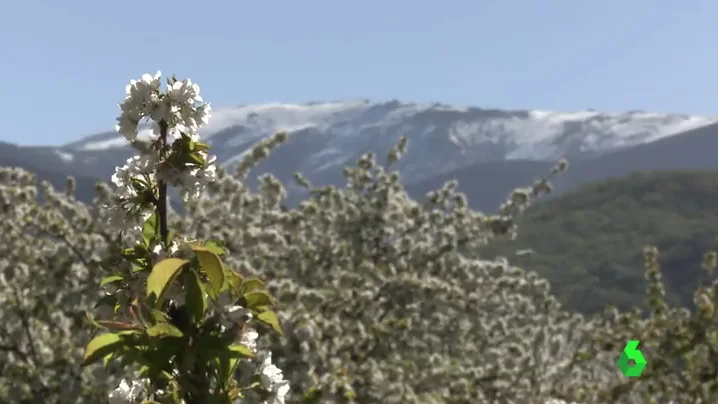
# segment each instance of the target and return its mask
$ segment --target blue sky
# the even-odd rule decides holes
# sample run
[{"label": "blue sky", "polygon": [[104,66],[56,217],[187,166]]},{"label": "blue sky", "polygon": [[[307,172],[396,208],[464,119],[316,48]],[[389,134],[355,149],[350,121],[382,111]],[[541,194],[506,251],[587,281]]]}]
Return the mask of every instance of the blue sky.
[{"label": "blue sky", "polygon": [[113,127],[127,82],[147,72],[191,78],[201,86],[203,96],[216,107],[275,101],[296,102],[358,98],[443,103],[518,109],[580,110],[590,108],[609,111],[642,110],[718,115],[718,0],[613,0],[591,1],[561,0],[369,0],[355,1],[319,0],[147,1],[25,0],[6,2],[0,15],[0,68],[1,78],[0,117],[4,125],[0,141],[24,144],[61,144]]}]

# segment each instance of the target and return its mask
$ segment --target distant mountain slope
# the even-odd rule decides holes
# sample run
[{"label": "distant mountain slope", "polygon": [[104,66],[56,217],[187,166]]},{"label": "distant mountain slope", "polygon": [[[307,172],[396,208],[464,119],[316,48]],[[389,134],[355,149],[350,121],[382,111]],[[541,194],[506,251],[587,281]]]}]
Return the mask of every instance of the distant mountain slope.
[{"label": "distant mountain slope", "polygon": [[[558,157],[567,157],[572,166],[569,172],[555,181],[557,193],[568,191],[586,182],[643,169],[713,169],[716,161],[710,154],[711,133],[718,135],[715,118],[640,112],[610,114],[591,111],[568,113],[537,111],[507,111],[457,107],[435,104],[424,105],[398,102],[374,103],[365,100],[294,105],[272,104],[219,109],[202,135],[212,144],[220,164],[231,167],[256,142],[281,129],[289,130],[289,139],[254,170],[248,181],[251,187],[257,174],[272,173],[289,186],[290,206],[303,196],[292,187],[294,172],[301,171],[316,185],[343,185],[342,166],[355,162],[360,154],[372,151],[381,161],[402,134],[410,138],[409,148],[399,167],[408,190],[417,198],[451,178],[460,179],[460,188],[469,194],[471,205],[484,211],[495,209],[511,189],[544,175]],[[60,147],[21,147],[0,143],[0,165],[15,165],[62,178],[68,175],[108,181],[117,165],[121,165],[134,152],[119,135],[109,130]],[[78,194],[84,201],[92,195]]]},{"label": "distant mountain slope", "polygon": [[[644,143],[716,122],[716,117],[630,112],[617,114],[588,111],[569,113],[538,111],[514,111],[451,106],[440,104],[417,104],[394,101],[381,103],[360,100],[305,104],[268,104],[219,109],[215,111],[209,125],[200,132],[211,144],[221,164],[231,166],[256,142],[281,130],[288,131],[288,142],[281,147],[290,158],[275,159],[258,167],[258,172],[271,172],[283,179],[289,179],[295,171],[300,171],[317,184],[328,183],[343,166],[356,160],[361,153],[372,152],[382,156],[403,136],[409,137],[410,152],[402,161],[400,167],[408,184],[477,163],[511,160],[553,160],[563,157],[578,159]],[[111,132],[92,136],[61,147],[61,151],[101,175],[108,176],[127,154],[119,152],[128,149],[123,138]],[[112,159],[111,151],[118,152]]]},{"label": "distant mountain slope", "polygon": [[65,164],[63,157],[58,153],[57,149],[46,147],[20,147],[0,141],[0,166],[7,167],[20,167],[37,175],[38,179],[49,181],[57,190],[64,190],[67,177],[72,175],[76,181],[75,197],[80,200],[90,204],[95,194],[95,185],[98,179],[79,170],[74,166]]},{"label": "distant mountain slope", "polygon": [[[600,181],[641,171],[718,170],[718,124],[713,124],[648,143],[606,153],[592,158],[569,160],[569,170],[553,180],[556,192],[551,196],[558,196],[573,190],[582,185],[595,181]],[[511,162],[488,162],[478,163],[409,185],[406,189],[414,196],[421,196],[434,189],[450,179],[458,179],[460,191],[466,193],[473,207],[486,211],[494,211],[514,187],[528,184],[546,174],[553,164],[549,162],[531,161],[513,161]]]},{"label": "distant mountain slope", "polygon": [[540,203],[529,209],[520,221],[519,237],[514,241],[502,241],[485,249],[486,256],[507,255],[514,251],[531,248],[535,253],[510,258],[513,263],[538,272],[549,279],[558,295],[568,306],[588,312],[599,310],[608,304],[626,308],[640,303],[645,289],[643,273],[642,248],[648,244],[657,245],[661,253],[660,260],[668,287],[668,295],[671,300],[691,304],[692,294],[698,281],[705,278],[700,266],[703,253],[715,246],[715,238],[718,234],[718,172],[654,172],[634,174],[586,186],[557,198]]}]

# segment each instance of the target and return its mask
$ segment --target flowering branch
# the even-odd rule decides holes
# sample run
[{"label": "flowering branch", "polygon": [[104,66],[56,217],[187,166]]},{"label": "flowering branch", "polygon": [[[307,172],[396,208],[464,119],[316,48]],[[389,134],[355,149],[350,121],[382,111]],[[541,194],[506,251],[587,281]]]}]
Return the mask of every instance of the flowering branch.
[{"label": "flowering branch", "polygon": [[185,203],[201,199],[205,186],[216,178],[215,157],[208,154],[209,146],[199,140],[198,129],[209,120],[210,107],[199,95],[199,87],[188,80],[167,79],[167,91],[160,91],[160,72],[154,76],[146,75],[128,86],[116,129],[130,142],[136,142],[140,121],[149,120],[151,145],[144,153],[130,158],[111,178],[118,191],[106,208],[110,215],[110,224],[136,241],[131,248],[119,249],[121,255],[107,260],[102,265],[109,274],[99,283],[109,290],[99,304],[111,306],[112,317],[106,320],[88,319],[97,328],[109,331],[94,337],[86,347],[84,364],[121,359],[123,364],[140,364],[137,380],[125,381],[109,396],[112,402],[133,402],[143,399],[176,403],[215,402],[260,399],[265,403],[283,403],[289,387],[278,368],[271,364],[271,353],[258,351],[256,341],[262,328],[283,334],[276,315],[272,310],[273,300],[259,279],[247,279],[223,264],[222,259],[227,253],[223,242],[216,240],[198,241],[172,235],[168,225],[167,198],[169,184],[178,189]]}]

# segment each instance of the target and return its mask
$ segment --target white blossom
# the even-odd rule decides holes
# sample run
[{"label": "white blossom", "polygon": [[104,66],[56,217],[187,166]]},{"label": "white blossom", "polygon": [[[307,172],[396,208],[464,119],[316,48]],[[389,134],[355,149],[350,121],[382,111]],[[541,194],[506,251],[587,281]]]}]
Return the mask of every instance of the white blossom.
[{"label": "white blossom", "polygon": [[[154,76],[145,73],[140,80],[132,80],[126,89],[125,101],[120,105],[122,112],[118,118],[117,131],[131,141],[136,140],[138,123],[147,116],[150,120],[150,140],[157,141],[161,135],[160,123],[164,122],[167,126],[166,136],[163,147],[170,147],[184,135],[196,142],[200,140],[198,133],[199,126],[208,124],[211,109],[210,104],[194,105],[203,101],[199,93],[199,86],[188,79],[169,84],[164,94],[160,92],[160,71]],[[158,174],[160,179],[178,187],[184,201],[196,200],[202,195],[207,185],[216,179],[215,157],[202,152],[200,154],[205,163],[200,166],[195,165],[166,167],[159,173],[156,169],[159,162],[155,154],[132,157],[124,167],[117,168],[112,180],[118,187],[118,195],[122,198],[133,198],[137,192],[131,185],[132,178],[137,178],[143,174]],[[151,182],[159,178],[151,177]]]},{"label": "white blossom", "polygon": [[192,83],[191,79],[185,79],[174,83],[168,88],[167,93],[168,97],[174,102],[178,104],[183,104],[191,102],[201,102],[203,101],[199,94],[200,90],[197,84]]},{"label": "white blossom", "polygon": [[148,178],[152,181],[155,177],[155,172],[158,160],[156,155],[151,154],[143,154],[145,155],[133,156],[128,159],[123,167],[117,167],[115,173],[111,178],[112,182],[117,186],[117,195],[121,198],[133,198],[138,195],[136,190],[132,185],[132,179],[143,179]]},{"label": "white blossom", "polygon": [[127,379],[123,379],[118,387],[108,395],[109,404],[134,404],[138,402],[146,392],[146,388],[145,383],[137,380],[132,380],[130,385],[127,381]]},{"label": "white blossom", "polygon": [[258,332],[252,327],[247,327],[240,336],[239,343],[247,347],[256,352],[257,348],[257,340],[259,336]]},{"label": "white blossom", "polygon": [[260,378],[263,387],[271,394],[269,399],[263,402],[265,404],[283,404],[290,388],[288,381],[283,378],[282,371],[271,362],[271,352],[265,352],[259,355],[261,361],[259,366]]}]

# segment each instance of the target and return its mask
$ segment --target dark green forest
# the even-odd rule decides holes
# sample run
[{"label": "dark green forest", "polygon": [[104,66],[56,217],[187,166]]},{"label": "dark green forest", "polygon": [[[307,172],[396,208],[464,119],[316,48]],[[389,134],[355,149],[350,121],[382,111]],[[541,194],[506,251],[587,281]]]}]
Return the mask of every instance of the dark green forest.
[{"label": "dark green forest", "polygon": [[501,240],[484,248],[486,256],[506,255],[518,249],[531,249],[532,253],[509,257],[514,265],[534,270],[551,281],[555,292],[566,306],[588,313],[595,312],[610,304],[625,309],[641,304],[646,285],[643,264],[643,246],[656,245],[661,253],[660,260],[667,286],[667,300],[674,303],[681,302],[692,306],[693,293],[698,283],[705,280],[701,267],[702,255],[714,247],[718,228],[718,172],[652,172],[635,174],[584,186],[578,190],[554,199],[542,201],[531,207],[519,220],[519,234],[515,240]]}]

